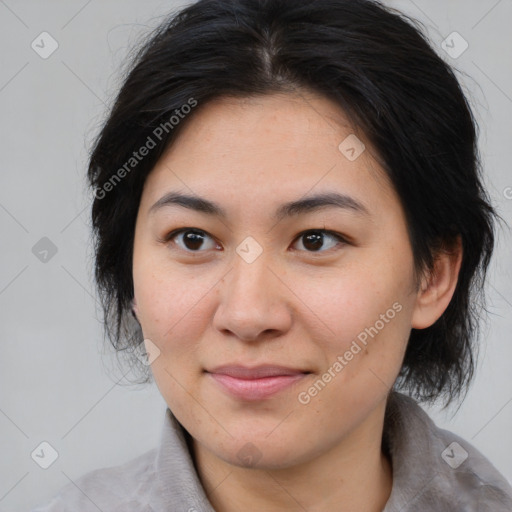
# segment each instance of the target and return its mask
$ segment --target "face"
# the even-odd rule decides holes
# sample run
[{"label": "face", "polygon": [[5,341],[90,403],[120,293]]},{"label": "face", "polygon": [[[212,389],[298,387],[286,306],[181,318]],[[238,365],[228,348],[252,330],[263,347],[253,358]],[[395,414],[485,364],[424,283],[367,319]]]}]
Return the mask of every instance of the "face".
[{"label": "face", "polygon": [[[399,371],[410,332],[416,297],[412,255],[404,214],[398,198],[362,134],[357,134],[338,107],[325,98],[306,93],[299,95],[271,95],[248,99],[224,98],[199,106],[176,140],[147,177],[136,222],[133,259],[134,301],[145,339],[160,350],[151,367],[157,386],[176,418],[203,448],[232,465],[282,469],[318,457],[364,429],[370,430]],[[262,365],[285,367],[272,377],[224,375],[215,369],[225,364],[253,369]],[[192,203],[176,197],[180,194],[202,199],[210,203]],[[175,199],[154,204],[171,192]]]}]

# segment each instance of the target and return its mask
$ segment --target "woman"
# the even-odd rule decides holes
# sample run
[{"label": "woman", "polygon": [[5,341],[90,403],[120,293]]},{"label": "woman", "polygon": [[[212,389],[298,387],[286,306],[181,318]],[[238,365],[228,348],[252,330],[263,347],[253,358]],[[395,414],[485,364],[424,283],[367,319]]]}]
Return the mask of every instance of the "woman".
[{"label": "woman", "polygon": [[62,490],[44,510],[231,511],[512,511],[512,487],[482,454],[456,434],[437,428],[417,403],[442,399],[448,404],[464,395],[473,375],[478,302],[494,244],[494,211],[481,184],[473,116],[455,76],[409,19],[370,0],[200,0],[161,24],[136,57],[92,152],[88,176],[95,195],[92,216],[96,239],[96,278],[103,301],[107,331],[116,349],[128,351],[141,370],[150,370],[167,405],[160,446],[123,465],[94,471]]}]

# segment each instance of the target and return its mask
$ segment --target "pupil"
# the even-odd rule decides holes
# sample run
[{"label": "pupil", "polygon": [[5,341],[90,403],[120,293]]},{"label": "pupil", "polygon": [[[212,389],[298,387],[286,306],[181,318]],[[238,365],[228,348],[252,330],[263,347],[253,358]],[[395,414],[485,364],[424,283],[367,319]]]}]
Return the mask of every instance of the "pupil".
[{"label": "pupil", "polygon": [[[184,241],[188,249],[199,249],[203,240],[202,235],[199,233],[191,231],[189,231],[185,233]],[[192,247],[190,247],[190,244],[192,244]]]},{"label": "pupil", "polygon": [[311,233],[305,236],[306,242],[304,245],[307,249],[308,248],[308,244],[307,240],[313,241],[311,245],[313,245],[312,250],[316,250],[320,249],[323,244],[322,241],[322,235],[320,234],[315,233]]}]

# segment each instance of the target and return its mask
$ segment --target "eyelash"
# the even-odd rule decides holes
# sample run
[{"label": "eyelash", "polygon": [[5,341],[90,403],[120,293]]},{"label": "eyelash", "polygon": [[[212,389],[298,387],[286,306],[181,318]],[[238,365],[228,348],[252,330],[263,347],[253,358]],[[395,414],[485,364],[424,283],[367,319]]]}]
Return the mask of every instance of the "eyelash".
[{"label": "eyelash", "polygon": [[[330,236],[336,239],[343,245],[351,243],[343,236],[339,233],[325,229],[317,228],[315,229],[308,229],[298,234],[294,239],[294,243],[302,237],[308,234],[319,233]],[[205,231],[197,228],[189,227],[184,228],[180,228],[172,231],[166,235],[161,239],[157,240],[160,242],[169,244],[176,236],[189,231],[197,232],[200,234],[208,236],[217,243],[211,235]],[[197,250],[199,251],[192,251],[178,247],[178,249],[188,254],[195,255],[199,255],[205,251]],[[333,247],[325,251],[301,251],[314,255],[325,253],[327,253],[337,248]]]}]

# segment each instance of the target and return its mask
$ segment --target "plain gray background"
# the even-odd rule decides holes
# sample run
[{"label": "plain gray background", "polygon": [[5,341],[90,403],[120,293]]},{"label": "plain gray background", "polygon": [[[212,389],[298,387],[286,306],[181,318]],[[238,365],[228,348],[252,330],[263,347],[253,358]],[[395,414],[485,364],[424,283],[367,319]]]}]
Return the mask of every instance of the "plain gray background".
[{"label": "plain gray background", "polygon": [[[128,49],[166,14],[185,2],[118,0],[0,1],[0,38],[2,45],[0,68],[1,149],[0,226],[2,234],[0,276],[0,511],[23,511],[45,502],[64,485],[93,469],[120,464],[157,445],[166,405],[155,386],[128,386],[103,337],[100,312],[94,291],[89,223],[90,194],[85,190],[85,173],[88,148],[117,90],[119,73]],[[512,216],[512,70],[510,65],[512,6],[511,0],[401,1],[386,2],[424,22],[436,51],[466,75],[459,75],[472,101],[481,130],[481,147],[488,189],[498,212],[510,223]],[[498,247],[489,273],[488,296],[489,322],[483,326],[483,342],[477,376],[458,414],[427,409],[439,425],[460,435],[483,452],[508,479],[512,482],[512,353],[511,338],[512,322],[511,235],[500,229]],[[41,469],[30,456],[43,440],[53,445],[59,457],[48,469]],[[59,44],[57,50],[45,60],[30,46],[45,31]],[[469,46],[456,59],[445,52],[441,42],[455,30]],[[58,251],[44,263],[32,251],[43,237],[49,238]],[[454,35],[454,51],[462,50],[463,40]]]}]

